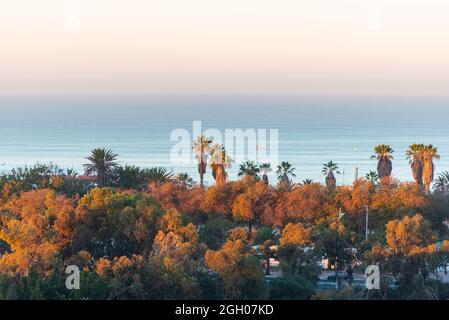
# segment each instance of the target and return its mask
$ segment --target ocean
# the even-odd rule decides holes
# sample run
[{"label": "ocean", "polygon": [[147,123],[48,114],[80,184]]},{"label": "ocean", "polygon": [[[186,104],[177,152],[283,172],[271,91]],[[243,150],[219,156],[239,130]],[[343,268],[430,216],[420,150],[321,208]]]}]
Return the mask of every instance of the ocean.
[{"label": "ocean", "polygon": [[[411,171],[404,152],[411,143],[433,144],[439,148],[441,159],[436,161],[437,172],[449,171],[449,97],[435,96],[320,96],[262,95],[100,95],[0,96],[0,171],[7,171],[14,167],[51,162],[63,168],[73,168],[82,174],[82,166],[91,149],[98,147],[112,148],[119,156],[119,163],[144,167],[163,166],[174,172],[186,172],[198,181],[197,169],[194,162],[184,165],[170,161],[170,151],[176,143],[170,140],[170,133],[176,129],[185,129],[192,133],[192,121],[201,121],[203,129],[212,128],[223,129],[278,129],[278,161],[289,161],[296,169],[296,182],[308,179],[325,182],[321,172],[323,164],[331,160],[339,164],[341,175],[337,176],[338,184],[349,183],[353,180],[355,167],[359,167],[360,177],[376,168],[376,161],[370,159],[374,145],[389,144],[394,150],[393,175],[400,180],[411,180]],[[229,170],[229,179],[236,179],[239,163],[235,163]],[[213,182],[209,169],[205,177],[208,184]]]}]

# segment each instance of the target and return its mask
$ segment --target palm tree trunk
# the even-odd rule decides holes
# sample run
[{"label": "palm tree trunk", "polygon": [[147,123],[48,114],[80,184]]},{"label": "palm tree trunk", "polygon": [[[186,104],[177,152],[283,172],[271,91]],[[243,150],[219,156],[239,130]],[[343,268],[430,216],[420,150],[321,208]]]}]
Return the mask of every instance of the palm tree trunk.
[{"label": "palm tree trunk", "polygon": [[267,276],[271,274],[270,263],[270,257],[271,256],[267,255],[265,257],[265,275],[267,275]]},{"label": "palm tree trunk", "polygon": [[265,173],[262,177],[263,182],[267,185],[269,184],[269,182],[268,177]]},{"label": "palm tree trunk", "polygon": [[225,184],[226,182],[226,175],[224,170],[223,165],[222,166],[221,164],[217,166],[216,171],[216,182],[217,186],[220,186]]},{"label": "palm tree trunk", "polygon": [[418,185],[421,186],[423,185],[423,177],[422,179],[423,171],[423,166],[421,161],[415,160],[414,160],[411,165],[412,170],[413,174],[413,178]]},{"label": "palm tree trunk", "polygon": [[434,168],[433,161],[431,160],[426,160],[424,161],[423,172],[423,181],[425,186],[425,190],[427,194],[430,194],[430,186],[433,181],[434,177]]},{"label": "palm tree trunk", "polygon": [[392,161],[389,159],[385,158],[381,158],[378,163],[378,174],[380,179],[391,176],[392,170]]},{"label": "palm tree trunk", "polygon": [[97,179],[97,185],[100,189],[101,188],[105,187],[105,172],[102,170],[100,170],[96,173],[98,174]]},{"label": "palm tree trunk", "polygon": [[203,160],[201,160],[198,166],[198,169],[200,177],[200,186],[203,187],[204,185],[204,175],[206,170],[206,165]]},{"label": "palm tree trunk", "polygon": [[329,192],[334,192],[336,189],[336,179],[333,173],[331,172],[327,175],[326,180],[326,185]]}]

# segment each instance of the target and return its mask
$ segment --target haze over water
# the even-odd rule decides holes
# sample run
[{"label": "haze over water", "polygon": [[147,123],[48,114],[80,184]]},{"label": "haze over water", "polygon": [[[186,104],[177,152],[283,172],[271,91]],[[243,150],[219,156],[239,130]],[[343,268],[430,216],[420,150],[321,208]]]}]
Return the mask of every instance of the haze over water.
[{"label": "haze over water", "polygon": [[[442,158],[436,161],[437,172],[449,170],[449,128],[447,121],[449,114],[449,97],[424,96],[414,97],[374,96],[299,96],[277,95],[105,95],[77,96],[56,95],[52,96],[0,96],[0,170],[5,171],[18,166],[51,162],[63,168],[73,168],[82,174],[82,165],[92,149],[96,147],[112,148],[119,156],[119,163],[136,165],[144,167],[163,166],[175,172],[188,172],[197,182],[198,178],[196,165],[181,166],[170,163],[170,151],[176,142],[170,141],[170,133],[176,128],[184,128],[192,133],[192,121],[201,119],[203,131],[208,128],[227,129],[279,129],[279,161],[289,161],[296,168],[297,182],[307,179],[324,182],[321,172],[323,163],[333,159],[346,174],[337,177],[339,183],[350,183],[354,177],[354,167],[360,167],[360,177],[376,167],[376,160],[370,160],[373,147],[378,144],[390,144],[394,150],[393,175],[402,180],[411,180],[410,168],[404,154],[408,146],[413,143],[431,143],[438,147]],[[239,163],[235,163],[229,172],[230,179],[236,179]],[[213,180],[208,168],[205,180],[211,184]]]}]

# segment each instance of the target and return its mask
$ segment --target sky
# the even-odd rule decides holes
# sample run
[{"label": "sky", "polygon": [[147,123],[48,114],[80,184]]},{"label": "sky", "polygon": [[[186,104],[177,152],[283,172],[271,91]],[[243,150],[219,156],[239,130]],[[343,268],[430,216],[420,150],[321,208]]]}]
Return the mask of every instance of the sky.
[{"label": "sky", "polygon": [[0,0],[0,94],[129,93],[228,93],[363,94],[440,95],[449,93],[449,0],[181,0]]}]

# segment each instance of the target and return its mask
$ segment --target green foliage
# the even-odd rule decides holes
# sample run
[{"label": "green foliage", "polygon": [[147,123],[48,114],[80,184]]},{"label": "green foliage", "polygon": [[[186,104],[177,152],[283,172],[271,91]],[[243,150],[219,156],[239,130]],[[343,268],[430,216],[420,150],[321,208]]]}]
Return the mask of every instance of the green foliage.
[{"label": "green foliage", "polygon": [[314,292],[314,284],[299,275],[287,275],[273,281],[270,288],[270,299],[279,300],[309,300]]},{"label": "green foliage", "polygon": [[222,246],[226,239],[228,235],[229,230],[235,226],[235,223],[228,219],[220,217],[215,217],[210,219],[201,227],[199,231],[200,241],[206,244],[207,247],[211,249],[216,250]]},{"label": "green foliage", "polygon": [[341,291],[328,291],[318,292],[312,296],[311,300],[360,300],[359,296],[353,289],[349,288]]}]

